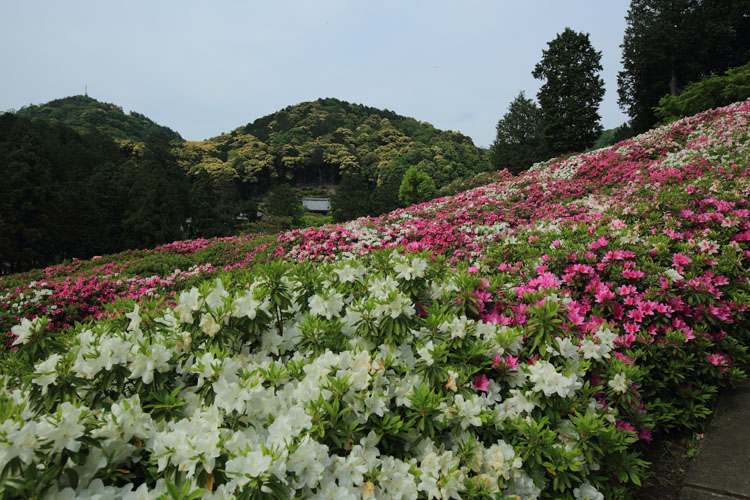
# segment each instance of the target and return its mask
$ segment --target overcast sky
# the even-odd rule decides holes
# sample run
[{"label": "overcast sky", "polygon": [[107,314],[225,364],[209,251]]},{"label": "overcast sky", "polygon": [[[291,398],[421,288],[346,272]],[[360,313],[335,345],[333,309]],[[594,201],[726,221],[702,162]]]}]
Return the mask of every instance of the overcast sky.
[{"label": "overcast sky", "polygon": [[530,75],[550,41],[566,27],[588,33],[595,49],[601,51],[606,93],[600,109],[604,128],[613,128],[627,120],[617,105],[617,81],[628,0],[367,0],[161,1],[0,0],[2,18],[0,64],[4,75],[0,80],[0,111],[83,93],[86,85],[90,96],[140,113],[179,132],[186,139],[199,140],[219,135],[287,106],[325,96],[390,110],[431,123],[438,128],[459,131],[471,137],[477,145],[488,146],[495,137],[495,126],[520,90],[533,97],[541,84]]}]

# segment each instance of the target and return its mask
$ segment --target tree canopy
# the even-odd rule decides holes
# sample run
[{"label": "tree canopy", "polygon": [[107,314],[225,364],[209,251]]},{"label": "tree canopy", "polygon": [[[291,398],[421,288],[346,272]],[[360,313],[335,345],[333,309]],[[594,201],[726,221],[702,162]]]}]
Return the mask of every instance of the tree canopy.
[{"label": "tree canopy", "polygon": [[506,169],[515,174],[527,169],[536,162],[546,159],[547,155],[543,133],[542,111],[533,100],[526,98],[522,90],[509,106],[508,111],[498,123],[496,127],[496,138],[491,147],[492,161],[494,167],[499,170]]},{"label": "tree canopy", "polygon": [[144,142],[149,135],[156,133],[166,134],[170,141],[182,141],[181,137],[177,132],[156,123],[142,114],[132,111],[128,114],[124,113],[121,107],[114,104],[101,102],[88,96],[77,95],[51,101],[41,105],[32,105],[21,108],[15,114],[20,117],[32,120],[42,120],[59,122],[73,129],[80,134],[88,134],[95,130],[114,139],[121,141],[127,141]]},{"label": "tree canopy", "polygon": [[548,44],[548,49],[543,51],[543,56],[532,72],[533,77],[544,81],[537,95],[542,114],[544,137],[549,152],[553,155],[575,151],[582,151],[594,144],[602,130],[598,109],[605,92],[603,79],[598,75],[602,68],[600,63],[601,53],[592,47],[588,34],[576,32],[569,28],[566,29]]},{"label": "tree canopy", "polygon": [[436,195],[436,189],[435,184],[431,177],[424,172],[420,171],[418,167],[412,166],[407,171],[403,177],[399,190],[399,199],[407,205],[424,201],[430,199]]},{"label": "tree canopy", "polygon": [[693,115],[705,110],[716,108],[747,99],[750,95],[750,63],[736,68],[731,68],[723,75],[711,75],[698,82],[690,85],[678,96],[666,95],[660,101],[658,107],[654,108],[655,115],[662,122],[670,122],[683,117]]},{"label": "tree canopy", "polygon": [[665,95],[677,96],[691,83],[699,81],[702,77],[721,73],[732,67],[743,65],[750,60],[750,0],[632,0],[626,18],[627,24],[622,46],[622,57],[623,69],[618,75],[618,92],[620,105],[630,117],[630,124],[634,132],[639,133],[649,129],[658,121],[653,109]]}]

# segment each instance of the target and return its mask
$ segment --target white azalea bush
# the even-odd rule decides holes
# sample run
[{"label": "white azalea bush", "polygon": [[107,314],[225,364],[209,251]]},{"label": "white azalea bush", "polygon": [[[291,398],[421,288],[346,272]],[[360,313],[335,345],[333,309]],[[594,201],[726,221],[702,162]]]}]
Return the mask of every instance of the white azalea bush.
[{"label": "white azalea bush", "polygon": [[27,367],[5,375],[0,399],[0,488],[7,498],[176,498],[446,499],[619,498],[630,481],[638,484],[644,465],[631,446],[637,438],[632,426],[620,426],[621,421],[649,425],[637,409],[638,367],[611,356],[615,335],[605,323],[596,334],[582,339],[559,327],[557,298],[552,288],[527,296],[539,307],[533,323],[510,326],[479,319],[486,300],[505,284],[482,279],[468,266],[451,268],[440,258],[389,251],[327,265],[270,263],[255,272],[212,281],[180,294],[174,307],[132,306],[124,316],[73,327],[54,343],[40,344],[44,336],[34,336],[35,324],[22,325],[17,359]]}]

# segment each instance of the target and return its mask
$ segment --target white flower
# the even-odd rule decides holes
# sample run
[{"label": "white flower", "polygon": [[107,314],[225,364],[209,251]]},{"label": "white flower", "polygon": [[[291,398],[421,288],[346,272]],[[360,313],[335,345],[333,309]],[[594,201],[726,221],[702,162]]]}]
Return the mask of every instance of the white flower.
[{"label": "white flower", "polygon": [[324,316],[328,319],[339,316],[339,313],[344,304],[342,294],[334,291],[333,292],[329,291],[325,296],[318,295],[316,294],[308,299],[308,304],[310,308],[310,313],[314,315]]},{"label": "white flower", "polygon": [[480,400],[473,394],[469,399],[465,399],[462,395],[459,394],[455,396],[454,405],[453,405],[457,416],[461,418],[460,423],[462,429],[466,429],[470,426],[480,427],[482,424],[479,415],[482,410]]},{"label": "white flower", "polygon": [[583,354],[585,359],[593,359],[600,361],[603,359],[609,358],[613,345],[609,338],[605,333],[604,337],[608,342],[601,342],[598,344],[590,339],[585,339],[581,342],[580,349]]},{"label": "white flower", "polygon": [[378,480],[378,491],[374,498],[387,498],[395,500],[416,499],[418,495],[417,487],[414,476],[409,472],[411,464],[389,456],[384,456],[380,467],[381,473]]},{"label": "white flower", "polygon": [[423,347],[417,349],[417,352],[422,360],[424,360],[427,366],[431,366],[434,362],[431,351],[435,348],[434,347],[433,343],[430,339]]},{"label": "white flower", "polygon": [[20,325],[13,326],[10,331],[17,337],[12,344],[14,346],[20,344],[26,344],[34,333],[35,333],[39,325],[41,318],[35,318],[31,320],[23,318]]},{"label": "white flower", "polygon": [[[524,394],[518,389],[511,389],[510,391],[511,397],[506,399],[500,404],[496,405],[495,409],[501,421],[507,418],[513,419],[522,414],[530,414],[536,406],[531,400],[526,398]],[[497,425],[502,425],[499,421]]]},{"label": "white flower", "polygon": [[360,266],[354,267],[348,264],[346,264],[341,268],[334,269],[334,272],[339,275],[339,280],[343,283],[352,282],[356,282],[364,273],[364,268]]},{"label": "white flower", "polygon": [[193,287],[190,291],[184,291],[180,294],[178,304],[174,309],[178,314],[180,321],[187,323],[193,323],[192,313],[200,308],[200,294],[197,288]]},{"label": "white flower", "polygon": [[59,406],[56,414],[37,424],[37,435],[40,441],[53,441],[53,447],[50,453],[56,453],[65,449],[76,452],[80,449],[81,443],[77,439],[84,435],[85,427],[79,420],[85,408],[78,408],[74,406],[69,402],[64,402]]},{"label": "white flower", "polygon": [[37,422],[33,421],[29,421],[22,423],[8,419],[0,424],[0,436],[4,435],[7,442],[0,440],[0,464],[6,464],[18,456],[21,461],[27,464],[31,462],[34,458],[36,449],[39,444],[36,431],[37,427]]},{"label": "white flower", "polygon": [[374,278],[369,281],[368,290],[375,298],[383,298],[389,295],[389,293],[398,289],[398,282],[394,280],[391,276],[387,276],[384,278]]},{"label": "white flower", "polygon": [[462,315],[461,317],[455,317],[452,321],[443,323],[439,326],[441,332],[450,332],[452,338],[465,338],[470,321],[467,317]]},{"label": "white flower", "polygon": [[169,423],[163,431],[155,433],[151,447],[152,456],[158,457],[157,465],[160,472],[171,462],[179,471],[186,471],[188,477],[194,476],[197,465],[201,464],[207,472],[212,472],[215,465],[215,460],[220,454],[220,439],[218,415],[218,409],[214,408],[212,410],[199,410],[191,418]]},{"label": "white flower", "polygon": [[134,309],[130,313],[126,313],[125,316],[130,320],[129,324],[127,328],[130,332],[139,329],[141,322],[141,318],[139,314],[139,305],[135,303]]},{"label": "white flower", "polygon": [[492,469],[493,475],[497,476],[501,476],[506,480],[510,480],[510,473],[511,469],[520,469],[522,465],[522,461],[520,457],[516,457],[513,447],[501,440],[500,440],[484,451],[484,464]]},{"label": "white flower", "polygon": [[203,332],[212,339],[220,330],[222,325],[218,324],[211,313],[204,313],[201,317],[200,326]]},{"label": "white flower", "polygon": [[40,376],[35,377],[31,382],[42,387],[42,394],[46,394],[48,386],[54,383],[57,378],[56,368],[58,363],[62,356],[58,354],[53,354],[46,360],[36,365],[34,373]]},{"label": "white flower", "polygon": [[576,500],[604,500],[604,495],[601,493],[587,481],[583,483],[579,488],[575,488],[573,492]]},{"label": "white flower", "polygon": [[205,300],[206,305],[214,312],[218,312],[223,304],[223,299],[228,296],[228,292],[224,289],[223,283],[220,278],[216,278],[216,286],[208,295]]},{"label": "white flower", "polygon": [[407,297],[398,293],[396,296],[387,302],[379,304],[376,308],[376,312],[380,315],[389,316],[394,319],[404,315],[411,318],[416,312],[411,300]]},{"label": "white flower", "polygon": [[310,427],[312,423],[312,418],[301,408],[295,407],[290,409],[288,413],[275,418],[274,422],[268,427],[269,439],[273,444],[285,445],[291,440],[297,437],[301,431]]},{"label": "white flower", "polygon": [[398,273],[397,277],[408,281],[417,278],[423,277],[428,264],[426,260],[415,257],[410,262],[407,260],[403,262],[400,262],[394,266],[394,270]]},{"label": "white flower", "polygon": [[558,337],[557,340],[560,355],[568,359],[575,359],[578,355],[578,351],[577,347],[573,344],[569,338],[565,337]]},{"label": "white flower", "polygon": [[537,392],[544,392],[545,396],[550,396],[556,393],[562,397],[568,397],[573,395],[574,391],[582,387],[582,383],[578,379],[574,373],[568,376],[558,373],[552,364],[544,360],[541,360],[528,367],[529,379],[534,385],[533,390]]},{"label": "white flower", "polygon": [[141,378],[144,384],[150,384],[153,380],[153,373],[155,369],[162,373],[169,369],[169,362],[172,353],[164,346],[160,344],[155,344],[148,347],[145,353],[138,351],[129,366],[131,372],[128,378],[133,379]]},{"label": "white flower", "polygon": [[698,244],[698,248],[703,252],[710,255],[717,253],[720,248],[718,242],[711,240],[701,240]]},{"label": "white flower", "polygon": [[671,268],[664,271],[664,275],[672,282],[680,281],[684,279],[684,276],[677,271]]},{"label": "white flower", "polygon": [[248,483],[251,478],[258,478],[268,471],[271,465],[272,457],[264,455],[261,451],[251,451],[243,455],[238,456],[227,461],[225,469],[227,475],[234,478],[229,483],[228,487],[230,491],[234,491],[238,487],[242,487]]},{"label": "white flower", "polygon": [[614,347],[614,343],[617,336],[607,325],[603,325],[597,332],[596,335],[602,345],[609,347],[610,349]]},{"label": "white flower", "polygon": [[262,303],[253,297],[253,293],[249,291],[238,296],[234,302],[232,309],[232,315],[239,318],[244,316],[252,320],[256,317],[258,310],[262,307]]},{"label": "white flower", "polygon": [[614,379],[609,380],[608,384],[614,391],[619,393],[623,393],[627,391],[631,381],[628,381],[623,373],[618,373],[612,378]]},{"label": "white flower", "polygon": [[331,459],[328,453],[328,447],[312,439],[309,435],[304,437],[296,451],[289,456],[287,463],[287,470],[295,474],[298,487],[306,486],[313,489],[323,477],[323,472],[331,464]]}]

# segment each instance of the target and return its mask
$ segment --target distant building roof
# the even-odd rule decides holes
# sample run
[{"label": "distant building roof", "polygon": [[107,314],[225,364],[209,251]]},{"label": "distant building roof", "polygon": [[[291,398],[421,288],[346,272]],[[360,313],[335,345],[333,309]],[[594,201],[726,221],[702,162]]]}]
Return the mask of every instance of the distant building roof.
[{"label": "distant building roof", "polygon": [[329,212],[331,209],[330,198],[303,198],[302,203],[304,207],[311,211],[324,212]]}]

